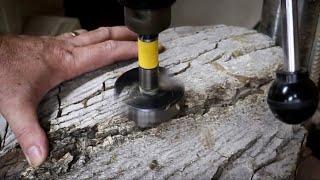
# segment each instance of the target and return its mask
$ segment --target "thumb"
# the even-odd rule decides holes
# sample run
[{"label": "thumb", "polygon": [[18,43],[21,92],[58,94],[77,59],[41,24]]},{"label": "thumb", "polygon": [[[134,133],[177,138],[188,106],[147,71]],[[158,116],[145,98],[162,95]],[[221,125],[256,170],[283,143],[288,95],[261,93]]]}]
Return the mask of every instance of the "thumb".
[{"label": "thumb", "polygon": [[34,167],[40,166],[45,160],[48,154],[48,143],[45,132],[41,127],[37,119],[36,108],[30,103],[18,103],[16,104],[11,104],[6,106],[2,111],[3,115],[8,122],[18,141],[27,159],[29,164]]}]

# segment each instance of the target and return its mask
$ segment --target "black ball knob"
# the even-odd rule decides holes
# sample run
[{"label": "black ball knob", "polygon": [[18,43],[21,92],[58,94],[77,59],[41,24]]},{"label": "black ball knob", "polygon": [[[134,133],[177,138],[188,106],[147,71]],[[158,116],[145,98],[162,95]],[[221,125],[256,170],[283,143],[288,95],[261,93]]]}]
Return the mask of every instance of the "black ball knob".
[{"label": "black ball knob", "polygon": [[269,91],[267,102],[271,110],[275,115],[278,119],[288,124],[299,124],[307,120],[313,116],[317,108],[319,100],[319,92],[317,87],[313,81],[309,78],[309,74],[306,72],[296,72],[292,73],[283,71],[277,73],[277,77],[271,87]]}]

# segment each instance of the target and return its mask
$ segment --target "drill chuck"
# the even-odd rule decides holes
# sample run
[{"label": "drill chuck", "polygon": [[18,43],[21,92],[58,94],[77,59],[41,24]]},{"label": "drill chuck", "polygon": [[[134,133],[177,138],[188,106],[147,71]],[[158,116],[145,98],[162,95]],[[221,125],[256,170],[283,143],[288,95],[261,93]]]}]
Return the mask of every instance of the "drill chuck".
[{"label": "drill chuck", "polygon": [[171,7],[175,0],[120,0],[120,3],[125,6],[125,23],[128,28],[140,35],[157,35],[164,30],[170,26],[171,22]]},{"label": "drill chuck", "polygon": [[171,9],[170,7],[161,9],[157,9],[153,10],[149,9],[133,9],[125,7],[125,23],[128,28],[140,35],[156,35],[168,28],[171,24]]}]

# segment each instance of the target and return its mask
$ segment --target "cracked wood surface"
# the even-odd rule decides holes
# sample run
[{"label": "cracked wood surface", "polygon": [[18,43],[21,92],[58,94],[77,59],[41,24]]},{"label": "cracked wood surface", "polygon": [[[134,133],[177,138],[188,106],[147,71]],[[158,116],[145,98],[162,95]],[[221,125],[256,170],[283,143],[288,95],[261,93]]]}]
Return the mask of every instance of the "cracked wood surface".
[{"label": "cracked wood surface", "polygon": [[[290,179],[294,177],[298,156],[306,132],[299,126],[290,126],[277,121],[267,107],[265,100],[267,91],[276,70],[280,68],[283,56],[280,48],[274,46],[274,42],[266,36],[244,28],[220,25],[205,27],[182,27],[170,29],[161,34],[160,39],[167,50],[160,55],[161,66],[166,67],[174,78],[184,83],[186,91],[186,105],[182,114],[177,118],[152,129],[140,130],[124,116],[126,108],[122,102],[127,98],[128,92],[115,99],[113,86],[116,78],[129,69],[136,67],[136,63],[131,62],[109,66],[64,83],[49,93],[39,107],[40,120],[47,131],[50,141],[50,157],[44,165],[36,169],[28,167],[19,148],[15,146],[16,142],[9,127],[0,134],[2,140],[0,154],[0,178],[33,178],[46,179],[50,178],[77,179],[99,178],[104,179]],[[0,129],[7,125],[0,119]]]}]

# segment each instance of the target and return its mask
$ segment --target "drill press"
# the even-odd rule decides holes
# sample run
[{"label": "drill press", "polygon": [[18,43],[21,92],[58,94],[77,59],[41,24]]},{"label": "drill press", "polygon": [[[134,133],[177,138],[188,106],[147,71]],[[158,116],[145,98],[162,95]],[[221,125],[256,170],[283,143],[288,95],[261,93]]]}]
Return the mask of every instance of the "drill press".
[{"label": "drill press", "polygon": [[138,34],[138,61],[139,67],[131,70],[125,73],[117,79],[115,86],[116,94],[120,94],[125,87],[133,85],[133,89],[128,100],[126,102],[129,109],[129,119],[134,121],[138,127],[143,128],[153,127],[178,115],[181,109],[184,95],[184,88],[176,83],[172,83],[172,81],[165,80],[161,77],[166,77],[164,69],[159,67],[159,60],[158,39],[159,33],[169,27],[171,23],[171,7],[175,0],[120,0],[120,2],[125,8],[125,23],[128,28]]}]

